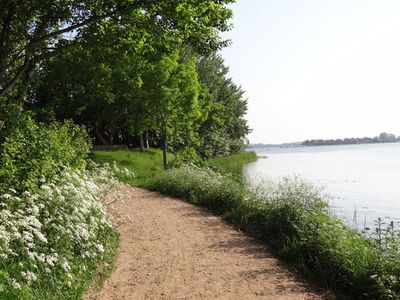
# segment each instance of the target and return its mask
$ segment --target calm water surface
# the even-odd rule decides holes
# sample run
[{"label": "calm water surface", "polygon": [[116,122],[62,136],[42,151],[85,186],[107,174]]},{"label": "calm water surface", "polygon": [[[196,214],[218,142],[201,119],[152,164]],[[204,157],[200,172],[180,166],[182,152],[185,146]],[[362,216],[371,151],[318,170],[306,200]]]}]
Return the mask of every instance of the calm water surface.
[{"label": "calm water surface", "polygon": [[306,178],[318,186],[323,188],[323,192],[330,196],[330,202],[335,212],[349,223],[353,225],[355,218],[359,226],[372,226],[379,216],[388,222],[393,220],[399,228],[400,222],[400,143],[391,143],[389,144],[377,144],[332,146],[256,149],[258,155],[267,157],[246,165],[244,171],[248,179],[252,184],[256,184],[264,179],[278,180],[285,176],[296,175]]}]

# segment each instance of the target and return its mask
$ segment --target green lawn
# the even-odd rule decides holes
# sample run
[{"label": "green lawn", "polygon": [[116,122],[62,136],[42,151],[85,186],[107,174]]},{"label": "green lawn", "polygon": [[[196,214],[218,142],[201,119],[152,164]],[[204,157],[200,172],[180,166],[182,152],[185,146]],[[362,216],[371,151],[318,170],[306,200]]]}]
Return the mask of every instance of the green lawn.
[{"label": "green lawn", "polygon": [[[135,178],[121,177],[119,179],[128,184],[140,187],[150,187],[156,175],[163,171],[162,158],[162,151],[158,149],[150,149],[142,152],[138,150],[111,150],[95,151],[90,154],[90,158],[97,163],[111,163],[115,161],[119,167],[124,167],[135,173]],[[243,152],[227,157],[216,158],[208,161],[208,163],[222,173],[228,173],[241,174],[244,165],[257,159],[255,152]]]},{"label": "green lawn", "polygon": [[111,163],[115,161],[119,167],[125,167],[135,174],[135,178],[129,178],[125,177],[119,179],[128,184],[141,187],[147,187],[151,184],[152,180],[156,174],[163,171],[162,158],[162,151],[158,149],[149,149],[142,152],[138,150],[117,150],[99,151],[95,151],[90,154],[90,158],[97,163],[104,163],[106,162]]}]

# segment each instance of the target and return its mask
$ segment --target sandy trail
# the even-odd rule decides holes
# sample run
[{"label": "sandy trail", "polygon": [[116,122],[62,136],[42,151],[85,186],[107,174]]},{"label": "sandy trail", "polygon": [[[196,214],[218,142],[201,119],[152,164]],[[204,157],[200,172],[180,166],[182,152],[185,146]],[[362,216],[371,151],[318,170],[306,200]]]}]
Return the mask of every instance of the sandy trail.
[{"label": "sandy trail", "polygon": [[322,299],[323,297],[314,292],[304,283],[278,262],[263,245],[239,232],[219,218],[203,209],[181,201],[142,189],[127,188],[127,199],[116,204],[117,210],[123,214],[128,215],[132,218],[120,226],[121,241],[115,270],[95,299],[213,299]]}]

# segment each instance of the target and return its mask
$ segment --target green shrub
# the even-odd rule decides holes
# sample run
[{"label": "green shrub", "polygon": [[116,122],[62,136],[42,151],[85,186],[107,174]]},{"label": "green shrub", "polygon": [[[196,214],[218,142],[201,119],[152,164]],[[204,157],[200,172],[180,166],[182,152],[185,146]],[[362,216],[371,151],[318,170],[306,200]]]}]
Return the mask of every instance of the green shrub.
[{"label": "green shrub", "polygon": [[222,175],[214,172],[210,169],[193,166],[185,166],[185,167],[173,169],[157,177],[154,184],[154,188],[161,192],[185,198],[193,203],[201,205],[213,210],[218,213],[223,214],[227,214],[236,209],[245,195],[245,189],[241,183],[234,180],[228,175]]},{"label": "green shrub", "polygon": [[45,180],[53,177],[62,171],[67,168],[73,168],[82,169],[85,167],[87,155],[90,147],[89,140],[85,130],[81,127],[76,126],[69,122],[62,124],[53,124],[48,126],[43,124],[38,124],[28,117],[23,117],[14,128],[9,129],[8,135],[0,148],[0,189],[13,188],[17,190],[31,189],[37,186],[41,180]]},{"label": "green shrub", "polygon": [[[19,193],[12,189],[0,195],[0,299],[80,299],[82,294],[90,284],[93,277],[97,275],[100,267],[105,263],[111,263],[118,240],[118,236],[104,205],[104,197],[112,187],[119,183],[109,167],[96,168],[89,170],[75,170],[67,169],[62,174],[54,176],[51,180],[41,183],[40,189]],[[107,199],[111,201],[116,199]]]},{"label": "green shrub", "polygon": [[384,229],[377,228],[374,236],[363,236],[347,227],[344,223],[331,214],[327,203],[320,195],[319,191],[303,180],[296,178],[283,180],[280,184],[267,183],[262,187],[251,191],[241,182],[230,175],[222,175],[211,170],[187,166],[162,173],[156,178],[153,188],[161,192],[184,198],[193,203],[201,205],[213,210],[243,230],[266,241],[280,257],[296,266],[303,272],[316,280],[323,286],[349,295],[354,298],[375,299],[400,299],[400,234],[391,227]]},{"label": "green shrub", "polygon": [[[47,125],[36,123],[26,115],[22,115],[20,120],[8,123],[8,127],[2,136],[3,142],[0,148],[0,299],[80,299],[94,277],[108,269],[113,260],[118,240],[118,235],[102,202],[105,196],[113,186],[119,183],[115,176],[115,168],[107,167],[87,166],[87,157],[90,145],[85,129],[69,123]],[[121,176],[132,175],[128,172],[122,172]]]}]

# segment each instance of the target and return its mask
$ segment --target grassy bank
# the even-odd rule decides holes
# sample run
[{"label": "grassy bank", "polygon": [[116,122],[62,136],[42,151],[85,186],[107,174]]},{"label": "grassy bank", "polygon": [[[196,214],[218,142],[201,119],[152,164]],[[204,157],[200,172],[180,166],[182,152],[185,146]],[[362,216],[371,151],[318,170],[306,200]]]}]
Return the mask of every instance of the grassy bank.
[{"label": "grassy bank", "polygon": [[[119,179],[125,183],[141,187],[151,187],[156,176],[161,173],[164,172],[162,162],[162,152],[158,149],[149,149],[142,152],[137,150],[115,150],[93,151],[90,156],[91,159],[98,163],[112,163],[115,161],[119,167],[126,168],[135,174],[135,178],[120,175]],[[254,161],[258,158],[254,152],[243,152],[227,157],[221,157],[206,161],[205,163],[215,168],[222,173],[227,173],[242,174],[243,165]]]},{"label": "grassy bank", "polygon": [[135,174],[134,178],[122,175],[119,175],[119,179],[123,182],[132,185],[142,187],[150,187],[156,174],[163,172],[162,158],[162,154],[161,150],[155,149],[149,149],[142,152],[138,150],[113,150],[95,151],[90,154],[90,158],[97,163],[112,163],[115,161],[117,165],[122,168],[126,168]]},{"label": "grassy bank", "polygon": [[289,262],[324,287],[346,294],[355,299],[400,299],[400,234],[389,228],[385,229],[378,227],[371,238],[366,238],[350,229],[339,220],[331,215],[327,203],[312,186],[298,179],[286,180],[278,184],[270,184],[256,191],[250,190],[229,175],[222,175],[211,170],[191,167],[184,167],[159,174],[155,181],[153,188],[158,191],[185,199],[194,204],[204,206],[222,216],[242,230],[267,242],[279,256]]},{"label": "grassy bank", "polygon": [[245,164],[256,161],[257,157],[255,152],[242,152],[240,153],[226,157],[220,157],[209,160],[208,163],[212,166],[216,168],[219,172],[223,173],[242,174],[243,168]]}]

